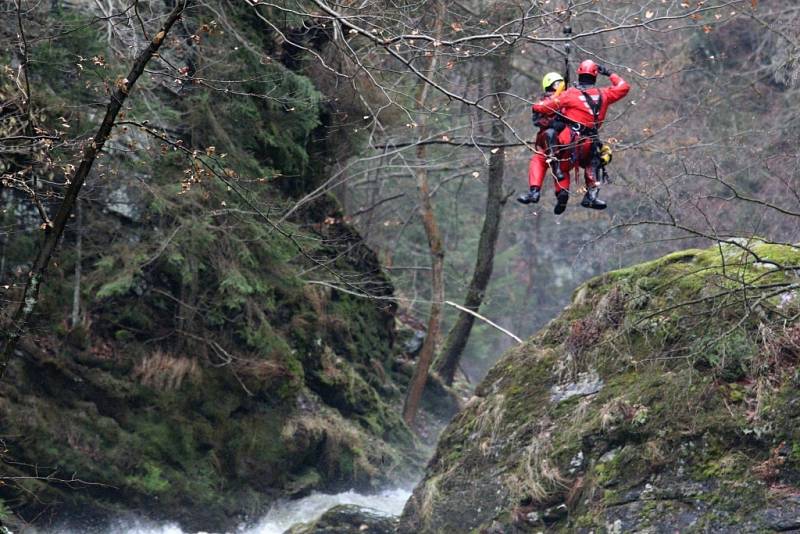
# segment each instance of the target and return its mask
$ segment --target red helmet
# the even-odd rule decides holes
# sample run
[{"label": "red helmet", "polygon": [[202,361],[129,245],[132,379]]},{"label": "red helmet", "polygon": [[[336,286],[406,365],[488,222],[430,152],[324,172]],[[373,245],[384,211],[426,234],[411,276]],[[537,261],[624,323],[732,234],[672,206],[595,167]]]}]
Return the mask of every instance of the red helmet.
[{"label": "red helmet", "polygon": [[599,72],[599,67],[594,61],[590,60],[585,60],[581,62],[577,70],[577,75],[587,74],[592,76],[596,78]]}]

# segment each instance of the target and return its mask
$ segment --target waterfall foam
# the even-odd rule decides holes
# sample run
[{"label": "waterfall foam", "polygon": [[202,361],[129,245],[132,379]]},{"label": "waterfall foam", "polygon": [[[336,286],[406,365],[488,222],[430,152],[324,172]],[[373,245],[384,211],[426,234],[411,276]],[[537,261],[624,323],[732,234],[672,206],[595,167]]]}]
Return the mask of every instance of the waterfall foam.
[{"label": "waterfall foam", "polygon": [[[241,526],[229,534],[281,534],[297,523],[307,523],[315,520],[332,507],[339,505],[354,505],[370,509],[374,513],[390,516],[400,515],[406,502],[411,494],[411,490],[404,488],[387,489],[377,494],[366,495],[351,491],[335,494],[313,493],[301,499],[280,501],[274,504],[265,516],[253,523]],[[116,523],[104,534],[191,534],[184,531],[176,524],[161,524],[138,520]],[[55,534],[79,534],[68,528],[58,530]],[[202,531],[192,534],[211,534]]]}]

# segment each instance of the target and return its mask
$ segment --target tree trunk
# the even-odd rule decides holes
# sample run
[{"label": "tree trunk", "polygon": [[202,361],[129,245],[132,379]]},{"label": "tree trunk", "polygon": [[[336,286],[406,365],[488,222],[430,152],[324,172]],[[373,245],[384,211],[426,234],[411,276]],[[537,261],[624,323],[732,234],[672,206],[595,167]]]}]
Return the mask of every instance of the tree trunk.
[{"label": "tree trunk", "polygon": [[14,311],[3,315],[0,333],[0,379],[2,377],[19,339],[24,332],[38,301],[39,291],[44,275],[75,205],[79,193],[84,182],[110,134],[116,119],[130,91],[144,70],[146,65],[161,46],[168,32],[184,10],[188,0],[179,0],[161,28],[146,48],[137,57],[126,79],[115,86],[103,120],[93,140],[84,147],[82,160],[70,180],[63,199],[50,226],[45,227],[37,256],[28,275],[28,279]]},{"label": "tree trunk", "polygon": [[[503,208],[506,200],[503,194],[503,184],[505,165],[505,149],[501,147],[490,154],[489,165],[488,190],[485,208],[485,215],[478,246],[476,262],[463,307],[478,312],[484,298],[486,289],[491,278],[496,245],[498,238]],[[436,371],[447,385],[451,385],[470,334],[475,319],[473,315],[461,312],[448,335],[442,352],[437,360]],[[508,91],[510,84],[508,73],[510,69],[510,57],[508,53],[491,58],[490,78],[493,80],[492,91],[496,96],[493,108],[500,116],[504,115],[502,94]],[[503,143],[505,139],[505,126],[501,120],[493,120],[492,125],[491,137],[494,143]]]},{"label": "tree trunk", "polygon": [[[6,256],[7,244],[10,238],[10,236],[12,225],[7,223],[11,221],[11,217],[9,215],[11,212],[11,196],[9,193],[9,198],[5,205],[5,209],[0,208],[0,283],[2,283],[5,277],[6,265]],[[2,203],[5,189],[0,189],[0,203]]]},{"label": "tree trunk", "polygon": [[[431,302],[426,337],[420,350],[414,372],[408,388],[403,411],[403,418],[408,425],[412,426],[428,376],[429,370],[435,354],[440,331],[441,319],[444,303],[444,248],[441,233],[436,220],[431,201],[427,168],[425,163],[427,152],[426,146],[421,144],[416,147],[417,165],[415,173],[420,202],[419,209],[429,246],[431,258]],[[431,85],[421,80],[417,93],[419,138],[424,139],[426,135],[426,115],[425,108]],[[436,18],[434,35],[438,38],[441,34],[445,4],[444,0],[438,0],[436,4]],[[438,55],[434,49],[431,54],[427,69],[432,77],[438,62]]]},{"label": "tree trunk", "polygon": [[80,299],[81,281],[82,273],[81,269],[82,255],[82,211],[80,202],[76,203],[76,243],[75,278],[73,290],[73,296],[71,320],[71,325],[74,329],[80,322]]}]

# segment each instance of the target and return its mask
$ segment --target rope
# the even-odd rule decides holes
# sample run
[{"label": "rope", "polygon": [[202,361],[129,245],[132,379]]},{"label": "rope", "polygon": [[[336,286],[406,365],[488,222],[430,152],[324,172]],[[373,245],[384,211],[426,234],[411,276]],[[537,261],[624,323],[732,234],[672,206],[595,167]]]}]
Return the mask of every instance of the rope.
[{"label": "rope", "polygon": [[[567,7],[562,32],[569,39],[565,42],[564,49],[564,90],[570,85],[570,58],[572,46],[572,28],[570,24],[573,6],[573,0],[568,0]],[[552,171],[548,173],[552,175],[554,184],[558,184],[558,180]],[[557,154],[553,150],[553,153],[560,165],[560,159]],[[550,164],[550,160],[548,157],[548,167]],[[558,111],[556,115],[560,115]],[[572,171],[571,169],[567,174]]]},{"label": "rope", "polygon": [[572,5],[572,0],[568,0],[568,4],[566,12],[566,16],[562,30],[562,33],[569,39],[565,42],[564,49],[564,60],[565,66],[564,79],[567,86],[570,84],[570,58],[572,46],[572,28],[570,24],[572,13],[573,3]]}]

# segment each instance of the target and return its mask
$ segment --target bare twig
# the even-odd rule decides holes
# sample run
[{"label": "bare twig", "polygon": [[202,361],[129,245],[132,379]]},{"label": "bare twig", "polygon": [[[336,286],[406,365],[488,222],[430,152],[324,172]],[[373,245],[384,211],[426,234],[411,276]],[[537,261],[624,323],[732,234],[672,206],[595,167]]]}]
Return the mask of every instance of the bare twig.
[{"label": "bare twig", "polygon": [[445,304],[449,305],[458,309],[463,312],[467,313],[473,316],[489,325],[505,334],[510,337],[516,341],[520,344],[524,343],[522,339],[517,336],[506,329],[498,325],[487,318],[471,310],[451,301],[445,301]]}]

